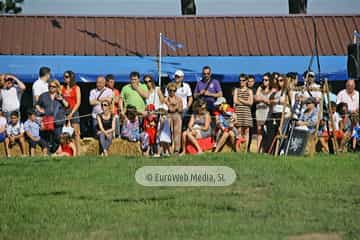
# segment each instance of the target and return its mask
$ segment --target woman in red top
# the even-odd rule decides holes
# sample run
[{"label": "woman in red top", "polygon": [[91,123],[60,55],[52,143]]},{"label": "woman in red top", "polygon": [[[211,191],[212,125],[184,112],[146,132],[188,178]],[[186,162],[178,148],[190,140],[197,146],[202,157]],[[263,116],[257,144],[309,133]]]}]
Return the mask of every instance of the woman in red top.
[{"label": "woman in red top", "polygon": [[77,151],[78,152],[79,152],[80,142],[80,123],[79,112],[78,110],[80,106],[81,100],[81,92],[79,87],[76,83],[75,78],[75,73],[71,71],[66,71],[64,74],[64,84],[61,89],[61,92],[65,100],[68,102],[70,111],[68,115],[67,116],[68,122],[69,120],[71,124],[74,129],[75,140],[75,144]]}]

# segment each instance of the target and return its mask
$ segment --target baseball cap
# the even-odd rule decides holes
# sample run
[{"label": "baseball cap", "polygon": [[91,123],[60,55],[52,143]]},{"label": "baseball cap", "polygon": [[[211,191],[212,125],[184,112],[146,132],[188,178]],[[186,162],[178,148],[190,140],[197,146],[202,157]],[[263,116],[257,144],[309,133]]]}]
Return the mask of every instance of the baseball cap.
[{"label": "baseball cap", "polygon": [[311,103],[315,104],[316,103],[316,99],[314,97],[311,97],[307,98],[304,102],[304,104],[311,104]]},{"label": "baseball cap", "polygon": [[226,99],[224,97],[221,97],[217,98],[217,99],[214,103],[215,106],[217,106],[221,104],[226,103]]},{"label": "baseball cap", "polygon": [[180,70],[176,70],[174,74],[174,76],[184,77],[182,76],[184,76],[184,72]]}]

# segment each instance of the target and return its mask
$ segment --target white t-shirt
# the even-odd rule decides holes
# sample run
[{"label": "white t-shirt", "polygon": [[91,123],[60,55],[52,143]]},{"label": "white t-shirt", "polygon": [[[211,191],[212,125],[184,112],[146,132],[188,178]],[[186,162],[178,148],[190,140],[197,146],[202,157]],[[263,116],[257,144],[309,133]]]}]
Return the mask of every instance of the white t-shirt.
[{"label": "white t-shirt", "polygon": [[155,87],[155,90],[151,93],[150,93],[148,98],[146,100],[146,105],[153,104],[154,104],[156,110],[157,110],[163,105],[160,103],[160,99],[158,93],[158,92],[160,88],[159,87]]},{"label": "white t-shirt", "polygon": [[[99,98],[99,99],[113,97],[113,91],[109,88],[106,87],[100,90],[99,90],[96,88],[91,90],[90,92],[89,101],[95,100]],[[96,118],[97,114],[101,113],[102,111],[102,109],[101,104],[96,104],[98,105],[93,106],[92,113],[92,117],[95,118]]]},{"label": "white t-shirt", "polygon": [[[174,94],[182,99],[183,107],[184,110],[187,110],[188,106],[187,104],[188,102],[188,97],[190,97],[192,96],[192,92],[190,87],[189,84],[185,83],[181,83],[183,84],[179,87],[178,86],[176,93]],[[168,96],[168,92],[166,88],[165,90],[165,94],[166,98]]]},{"label": "white t-shirt", "polygon": [[[320,87],[321,86],[315,83],[312,83],[310,86],[310,88],[315,88],[319,89],[319,91],[306,91],[304,92],[303,96],[307,98],[312,97],[320,99],[322,98],[322,94],[320,90]],[[309,92],[312,94],[310,96]]]},{"label": "white t-shirt", "polygon": [[355,112],[358,108],[359,110],[359,92],[355,90],[353,96],[349,96],[345,89],[344,89],[340,91],[337,96],[337,104],[341,103],[339,102],[343,102],[347,103],[349,111],[351,112]]},{"label": "white t-shirt", "polygon": [[7,134],[8,136],[13,135],[13,136],[17,136],[21,134],[22,133],[24,133],[24,128],[22,123],[18,122],[16,125],[12,125],[11,123],[7,125],[7,130],[6,128]]},{"label": "white t-shirt", "polygon": [[0,117],[0,129],[2,127],[6,127],[7,125],[7,119],[5,117],[1,116]]},{"label": "white t-shirt", "polygon": [[21,91],[19,87],[17,86],[15,86],[8,89],[6,88],[1,89],[0,96],[2,100],[2,110],[5,112],[10,112],[21,109],[20,108],[20,103]]},{"label": "white t-shirt", "polygon": [[48,92],[48,84],[49,83],[45,82],[39,78],[39,79],[35,81],[32,87],[33,94],[34,100],[34,104],[35,102],[35,96],[39,96],[44,93],[47,92]]}]

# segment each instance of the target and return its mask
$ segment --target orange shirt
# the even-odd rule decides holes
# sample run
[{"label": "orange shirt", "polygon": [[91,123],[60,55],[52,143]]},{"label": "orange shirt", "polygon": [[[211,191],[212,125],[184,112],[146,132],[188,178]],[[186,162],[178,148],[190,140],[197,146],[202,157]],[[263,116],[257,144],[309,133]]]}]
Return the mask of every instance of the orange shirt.
[{"label": "orange shirt", "polygon": [[69,104],[69,108],[72,109],[75,107],[77,99],[77,93],[76,91],[77,85],[74,85],[73,87],[68,90],[63,86],[61,90],[61,92],[64,98],[68,103]]}]

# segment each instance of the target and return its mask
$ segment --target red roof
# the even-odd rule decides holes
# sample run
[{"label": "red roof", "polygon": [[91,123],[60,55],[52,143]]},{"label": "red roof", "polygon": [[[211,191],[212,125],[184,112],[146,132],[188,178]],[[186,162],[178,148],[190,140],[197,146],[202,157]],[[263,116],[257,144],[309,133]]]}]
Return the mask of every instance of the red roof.
[{"label": "red roof", "polygon": [[113,56],[136,55],[153,56],[157,55],[159,34],[161,32],[169,38],[185,45],[183,49],[179,49],[175,52],[164,46],[164,55],[173,56],[196,56],[283,55],[310,55],[313,44],[313,27],[312,18],[314,18],[318,29],[319,55],[347,55],[347,44],[352,41],[352,34],[354,30],[360,31],[360,15],[356,16],[292,16],[220,17],[88,17],[66,16],[0,16],[0,54],[29,55],[106,55]]}]

